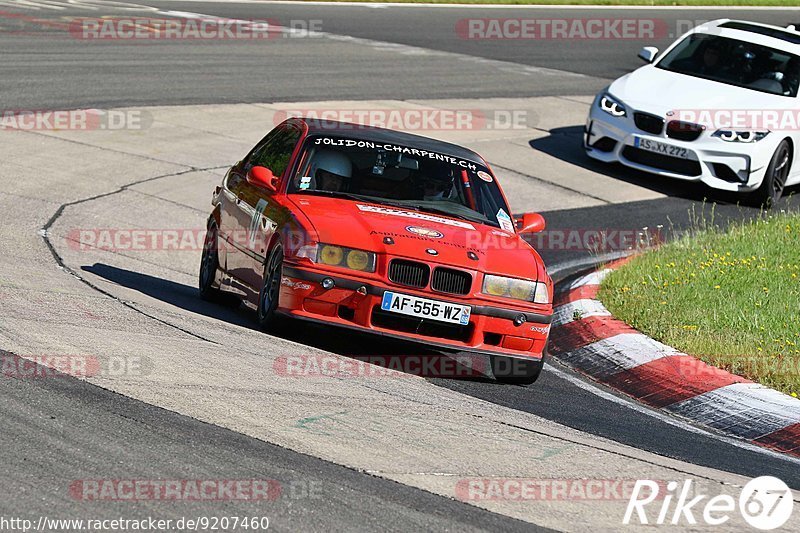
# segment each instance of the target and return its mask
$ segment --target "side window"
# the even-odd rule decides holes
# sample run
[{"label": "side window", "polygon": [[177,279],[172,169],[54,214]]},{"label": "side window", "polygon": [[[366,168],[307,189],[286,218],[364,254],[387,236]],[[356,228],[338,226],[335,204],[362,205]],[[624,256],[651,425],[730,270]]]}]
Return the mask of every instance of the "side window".
[{"label": "side window", "polygon": [[270,133],[266,138],[263,144],[254,151],[248,162],[248,167],[257,166],[262,166],[270,169],[275,176],[282,176],[286,169],[294,149],[300,137],[300,132],[298,128],[287,126],[282,126]]}]

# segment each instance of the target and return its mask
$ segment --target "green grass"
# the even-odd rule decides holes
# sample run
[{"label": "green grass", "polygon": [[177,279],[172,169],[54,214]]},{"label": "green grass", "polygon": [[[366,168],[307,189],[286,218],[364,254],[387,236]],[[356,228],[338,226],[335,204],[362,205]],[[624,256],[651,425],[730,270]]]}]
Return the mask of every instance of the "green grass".
[{"label": "green grass", "polygon": [[614,315],[647,335],[711,364],[796,396],[800,391],[800,214],[781,213],[738,224],[723,232],[715,228],[699,229],[657,249],[637,257],[609,275],[602,284],[598,297]]},{"label": "green grass", "polygon": [[[412,3],[466,4],[500,4],[523,5],[616,5],[625,6],[629,5],[640,6],[796,6],[800,5],[800,0],[387,0],[387,2]],[[342,0],[340,1],[369,2],[376,2],[376,0]],[[339,0],[322,0],[334,2]]]}]

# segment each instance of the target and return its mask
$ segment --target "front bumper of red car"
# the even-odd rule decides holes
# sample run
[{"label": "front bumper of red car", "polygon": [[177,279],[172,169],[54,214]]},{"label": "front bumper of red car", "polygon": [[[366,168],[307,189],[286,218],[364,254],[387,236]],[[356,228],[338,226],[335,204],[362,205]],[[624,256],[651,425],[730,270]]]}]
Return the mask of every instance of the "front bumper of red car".
[{"label": "front bumper of red car", "polygon": [[[279,312],[289,316],[420,343],[439,348],[537,360],[542,358],[548,339],[553,306],[539,306],[535,309],[516,307],[512,304],[500,306],[468,297],[457,297],[383,283],[373,279],[361,280],[355,275],[332,274],[320,269],[285,264],[283,271]],[[386,291],[460,305],[470,305],[471,311],[468,325],[452,324],[429,319],[422,319],[382,310],[381,303]]]}]

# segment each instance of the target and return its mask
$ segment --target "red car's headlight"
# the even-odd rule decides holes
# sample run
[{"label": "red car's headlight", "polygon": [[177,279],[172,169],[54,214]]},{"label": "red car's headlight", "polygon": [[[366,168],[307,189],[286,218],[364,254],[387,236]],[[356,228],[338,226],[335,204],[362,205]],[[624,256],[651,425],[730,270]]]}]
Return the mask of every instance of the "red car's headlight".
[{"label": "red car's headlight", "polygon": [[547,286],[545,283],[486,274],[484,277],[483,288],[482,292],[489,295],[515,299],[542,304],[550,304]]},{"label": "red car's headlight", "polygon": [[305,245],[298,250],[297,257],[302,257],[307,258],[316,263],[331,266],[335,266],[365,272],[375,272],[377,260],[375,252],[371,252],[328,244],[319,243],[317,244]]}]

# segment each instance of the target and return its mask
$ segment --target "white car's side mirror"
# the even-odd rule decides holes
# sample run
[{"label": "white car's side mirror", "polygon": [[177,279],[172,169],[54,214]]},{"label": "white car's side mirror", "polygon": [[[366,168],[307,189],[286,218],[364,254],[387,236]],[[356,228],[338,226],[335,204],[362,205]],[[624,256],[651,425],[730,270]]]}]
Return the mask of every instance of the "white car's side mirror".
[{"label": "white car's side mirror", "polygon": [[647,63],[652,63],[658,53],[658,48],[654,47],[648,46],[642,48],[640,52],[638,53],[638,57]]}]

